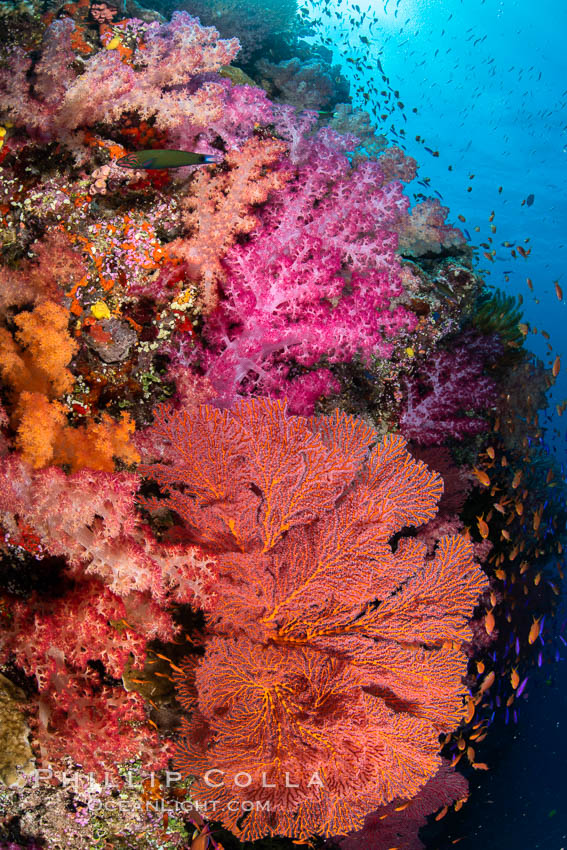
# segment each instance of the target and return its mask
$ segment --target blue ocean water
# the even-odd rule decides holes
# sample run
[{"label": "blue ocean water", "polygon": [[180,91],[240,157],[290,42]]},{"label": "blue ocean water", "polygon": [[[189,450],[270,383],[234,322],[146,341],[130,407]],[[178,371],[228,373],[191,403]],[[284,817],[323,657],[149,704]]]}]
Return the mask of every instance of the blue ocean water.
[{"label": "blue ocean water", "polygon": [[[554,282],[567,289],[567,80],[565,56],[567,6],[548,0],[536,4],[523,0],[379,0],[351,2],[305,4],[318,29],[331,40],[334,60],[351,82],[353,103],[370,111],[380,131],[419,161],[419,173],[407,193],[425,191],[418,182],[430,177],[430,186],[450,209],[449,221],[466,229],[478,251],[477,267],[483,269],[487,282],[523,298],[524,318],[531,328],[525,343],[549,366],[558,353],[564,363],[552,392],[550,409],[541,419],[546,446],[563,464],[567,457],[567,420],[558,416],[556,407],[567,395],[567,303],[558,300]],[[436,850],[453,847],[489,850],[560,850],[567,845],[567,662],[561,661],[537,675],[519,725],[512,730],[501,721],[494,731],[489,771],[471,784],[471,798],[467,806],[427,830],[427,847]],[[364,99],[371,81],[389,97]],[[482,253],[497,250],[490,262]],[[467,222],[460,226],[456,215],[463,215]],[[531,252],[522,258],[518,245]],[[550,335],[549,345],[541,334],[542,329]]]}]

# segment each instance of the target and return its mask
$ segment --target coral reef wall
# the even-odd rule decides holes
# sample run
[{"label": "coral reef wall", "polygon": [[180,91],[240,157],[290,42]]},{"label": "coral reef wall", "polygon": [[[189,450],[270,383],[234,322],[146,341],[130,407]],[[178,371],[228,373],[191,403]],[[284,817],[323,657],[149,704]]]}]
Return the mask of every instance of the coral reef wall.
[{"label": "coral reef wall", "polygon": [[45,8],[33,1],[0,14],[0,664],[1,760],[0,847],[231,848],[253,839],[262,847],[331,846],[386,849],[403,836],[404,848],[420,848],[418,831],[430,814],[465,804],[468,776],[487,767],[481,750],[497,711],[516,721],[532,665],[541,664],[553,643],[539,638],[552,622],[562,573],[564,492],[552,460],[544,453],[538,415],[555,377],[525,349],[519,305],[488,289],[473,265],[472,248],[436,198],[412,206],[404,190],[419,165],[377,131],[364,111],[353,110],[345,82],[321,52],[308,57],[293,3],[275,5],[272,17],[231,5],[218,30],[204,8],[164,16],[137,6],[78,0]]}]

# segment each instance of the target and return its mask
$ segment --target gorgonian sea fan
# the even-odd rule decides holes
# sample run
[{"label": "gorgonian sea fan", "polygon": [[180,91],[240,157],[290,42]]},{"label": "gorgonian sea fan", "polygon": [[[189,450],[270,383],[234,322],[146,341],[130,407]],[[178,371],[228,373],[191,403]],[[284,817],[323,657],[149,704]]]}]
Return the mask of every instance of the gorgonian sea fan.
[{"label": "gorgonian sea fan", "polygon": [[[466,658],[459,645],[470,636],[467,620],[487,579],[473,559],[471,544],[459,535],[442,539],[433,558],[426,558],[426,546],[411,538],[401,538],[394,552],[389,540],[404,527],[420,525],[434,516],[443,485],[440,476],[409,455],[402,435],[379,436],[368,424],[338,411],[330,416],[310,419],[287,415],[285,403],[265,399],[241,402],[229,412],[204,405],[192,411],[158,412],[154,428],[160,439],[169,442],[169,462],[141,467],[169,491],[165,504],[177,512],[198,544],[213,551],[219,568],[216,608],[209,614],[204,656],[176,675],[182,704],[193,712],[183,723],[175,764],[184,774],[197,776],[191,797],[203,803],[213,795],[218,802],[214,816],[246,841],[277,833],[305,839],[311,834],[336,835],[362,827],[365,815],[397,797],[411,799],[440,767],[438,733],[454,728],[462,717]],[[246,813],[229,800],[267,802],[268,806]],[[206,770],[215,769],[214,781],[222,787],[207,787]]]}]

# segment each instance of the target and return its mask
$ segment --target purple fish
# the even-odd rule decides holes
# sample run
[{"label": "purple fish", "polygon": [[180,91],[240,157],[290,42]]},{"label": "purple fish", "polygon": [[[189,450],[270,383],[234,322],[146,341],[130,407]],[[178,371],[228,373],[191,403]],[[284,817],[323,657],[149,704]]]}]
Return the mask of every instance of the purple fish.
[{"label": "purple fish", "polygon": [[527,683],[529,677],[527,676],[526,676],[521,683],[518,688],[516,692],[516,696],[519,697],[521,696],[524,690]]},{"label": "purple fish", "polygon": [[542,654],[543,653],[539,652],[538,657],[538,667],[541,667],[542,665]]},{"label": "purple fish", "polygon": [[505,717],[505,724],[508,724],[509,718],[509,708],[506,708]]},{"label": "purple fish", "polygon": [[518,721],[518,717],[517,710],[515,709],[513,710],[514,722],[517,723]]},{"label": "purple fish", "polygon": [[520,638],[516,637],[515,644],[516,653],[519,657],[520,651],[520,646],[519,639]]},{"label": "purple fish", "polygon": [[567,642],[563,636],[561,635],[559,635],[559,638],[565,646],[567,646]]}]

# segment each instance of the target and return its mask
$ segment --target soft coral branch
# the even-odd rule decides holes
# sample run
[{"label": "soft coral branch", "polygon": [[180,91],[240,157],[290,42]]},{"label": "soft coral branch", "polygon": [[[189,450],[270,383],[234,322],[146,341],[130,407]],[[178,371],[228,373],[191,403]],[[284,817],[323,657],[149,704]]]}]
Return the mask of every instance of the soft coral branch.
[{"label": "soft coral branch", "polygon": [[487,429],[487,421],[480,415],[496,401],[497,387],[494,381],[484,373],[485,362],[502,348],[494,338],[476,336],[469,333],[464,339],[467,343],[453,350],[442,350],[435,353],[427,363],[427,368],[406,381],[406,398],[399,422],[401,431],[407,439],[411,439],[422,445],[442,444],[448,437],[461,441],[465,436],[481,433]]},{"label": "soft coral branch", "polygon": [[[345,152],[352,140],[326,130],[296,146],[293,154],[299,161],[292,176],[258,213],[259,222],[247,243],[233,245],[222,263],[227,273],[223,284],[224,299],[204,327],[209,346],[204,359],[207,375],[227,402],[234,393],[256,390],[273,397],[290,396],[293,400],[293,412],[312,413],[316,396],[336,391],[339,385],[326,368],[320,368],[315,379],[301,375],[290,381],[290,366],[298,363],[303,371],[327,363],[350,362],[358,353],[367,361],[372,355],[391,356],[396,339],[416,325],[416,317],[395,301],[403,292],[395,231],[409,204],[398,181],[386,183],[378,163],[367,161],[352,169]],[[291,135],[292,119],[287,115],[286,134]],[[288,160],[282,160],[281,168],[292,166]],[[247,387],[241,383],[246,375],[250,379]]]},{"label": "soft coral branch", "polygon": [[252,205],[264,202],[271,191],[283,188],[288,177],[285,171],[270,169],[287,149],[283,142],[253,138],[247,141],[241,151],[232,151],[227,154],[224,165],[230,168],[212,172],[204,169],[198,173],[191,186],[189,194],[181,201],[184,225],[190,236],[175,240],[169,247],[170,255],[186,261],[189,273],[200,279],[204,305],[209,313],[215,306],[218,298],[217,285],[224,276],[221,261],[239,234],[246,234],[253,230],[257,223],[256,215],[251,210]]},{"label": "soft coral branch", "polygon": [[115,456],[127,463],[136,463],[141,458],[129,439],[135,427],[128,413],[123,413],[119,423],[103,412],[100,422],[91,422],[77,428],[71,427],[67,421],[66,408],[58,399],[73,388],[75,379],[68,367],[72,357],[78,347],[69,334],[68,327],[69,314],[63,307],[49,300],[37,304],[32,312],[21,312],[13,320],[18,329],[15,340],[7,329],[0,328],[0,374],[8,386],[12,402],[11,423],[16,432],[15,444],[21,451],[24,460],[38,469],[51,464],[68,465],[73,472],[85,467],[113,472]]},{"label": "soft coral branch", "polygon": [[135,591],[149,593],[161,606],[173,601],[194,604],[207,609],[212,603],[215,565],[214,559],[195,546],[177,545],[159,546],[136,512],[134,502],[139,480],[134,474],[97,472],[86,468],[69,476],[55,467],[34,471],[16,455],[0,459],[0,520],[5,529],[16,537],[19,533],[19,521],[23,521],[34,533],[49,554],[67,558],[69,573],[79,580],[85,574],[100,576],[113,592],[123,597]]}]

